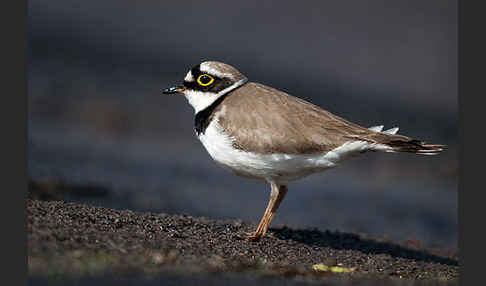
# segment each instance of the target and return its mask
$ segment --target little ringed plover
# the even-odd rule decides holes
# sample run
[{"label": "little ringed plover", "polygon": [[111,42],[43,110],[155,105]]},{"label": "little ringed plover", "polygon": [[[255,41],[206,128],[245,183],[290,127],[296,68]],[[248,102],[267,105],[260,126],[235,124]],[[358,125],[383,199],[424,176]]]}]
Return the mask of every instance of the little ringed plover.
[{"label": "little ringed plover", "polygon": [[265,235],[274,216],[288,189],[287,183],[336,166],[345,159],[369,151],[396,152],[405,152],[423,155],[435,155],[443,150],[444,145],[432,144],[397,134],[398,128],[392,128],[382,132],[383,126],[377,126],[366,128],[348,121],[306,101],[265,85],[249,81],[245,76],[232,66],[221,62],[207,61],[194,66],[187,74],[182,85],[164,89],[163,94],[183,94],[195,111],[195,133],[213,159],[222,166],[237,175],[268,182],[271,187],[270,200],[256,231],[244,240],[258,240]]}]

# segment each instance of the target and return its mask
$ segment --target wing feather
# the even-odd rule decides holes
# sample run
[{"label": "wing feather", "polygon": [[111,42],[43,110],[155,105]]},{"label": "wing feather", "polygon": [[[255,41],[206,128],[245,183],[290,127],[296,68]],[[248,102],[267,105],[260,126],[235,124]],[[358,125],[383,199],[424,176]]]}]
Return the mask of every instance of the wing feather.
[{"label": "wing feather", "polygon": [[235,147],[248,151],[265,154],[277,153],[294,154],[301,153],[305,154],[320,153],[325,153],[351,140],[362,140],[361,137],[372,141],[372,135],[377,134],[377,132],[348,121],[306,101],[261,84],[251,82],[229,94],[215,110],[214,115],[227,134],[235,138]]}]

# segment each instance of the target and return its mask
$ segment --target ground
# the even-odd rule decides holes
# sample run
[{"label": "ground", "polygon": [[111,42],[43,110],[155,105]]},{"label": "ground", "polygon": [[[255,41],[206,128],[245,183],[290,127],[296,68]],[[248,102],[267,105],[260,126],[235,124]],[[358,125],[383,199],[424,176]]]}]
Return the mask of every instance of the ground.
[{"label": "ground", "polygon": [[[255,230],[256,223],[233,220],[220,220],[182,215],[170,215],[162,213],[136,212],[128,210],[119,210],[61,201],[43,201],[29,198],[27,202],[28,236],[28,265],[30,285],[65,284],[68,279],[70,285],[119,285],[122,280],[127,284],[145,285],[178,284],[246,285],[250,284],[291,285],[314,283],[329,285],[421,285],[457,285],[459,268],[458,255],[435,249],[421,249],[418,241],[397,243],[377,238],[365,237],[356,234],[314,229],[293,229],[280,225],[271,227],[268,235],[258,242],[245,242],[242,238],[246,233]],[[345,273],[312,270],[312,265],[321,263],[328,266],[337,266],[354,271]]]}]

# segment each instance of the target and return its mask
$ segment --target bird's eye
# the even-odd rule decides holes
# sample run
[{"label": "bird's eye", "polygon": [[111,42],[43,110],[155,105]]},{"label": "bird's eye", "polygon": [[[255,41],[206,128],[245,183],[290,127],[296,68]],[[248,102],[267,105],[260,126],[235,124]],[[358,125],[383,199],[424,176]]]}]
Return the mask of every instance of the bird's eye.
[{"label": "bird's eye", "polygon": [[207,86],[213,83],[214,79],[213,77],[207,74],[201,74],[197,79],[198,84],[202,86]]}]

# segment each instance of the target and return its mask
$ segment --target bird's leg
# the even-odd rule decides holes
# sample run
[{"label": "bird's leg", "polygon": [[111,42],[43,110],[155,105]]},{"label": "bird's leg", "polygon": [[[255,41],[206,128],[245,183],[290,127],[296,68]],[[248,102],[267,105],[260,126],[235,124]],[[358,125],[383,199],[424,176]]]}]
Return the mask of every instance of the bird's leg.
[{"label": "bird's leg", "polygon": [[271,190],[270,199],[264,214],[257,228],[256,232],[245,238],[245,241],[256,241],[262,238],[267,232],[269,226],[278,209],[280,204],[283,200],[288,190],[287,185],[278,185],[270,181],[271,186]]}]

